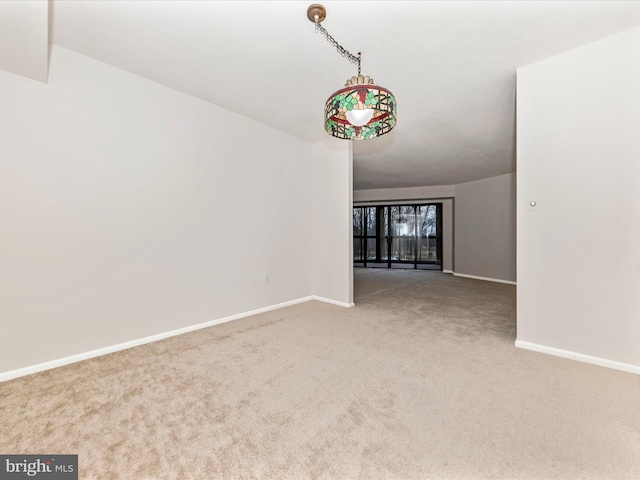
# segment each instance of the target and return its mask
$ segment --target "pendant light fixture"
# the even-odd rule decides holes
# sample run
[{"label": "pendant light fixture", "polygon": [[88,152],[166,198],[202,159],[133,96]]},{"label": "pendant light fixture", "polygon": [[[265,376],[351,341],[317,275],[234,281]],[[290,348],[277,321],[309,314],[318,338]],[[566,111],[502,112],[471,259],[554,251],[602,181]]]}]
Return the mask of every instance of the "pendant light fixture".
[{"label": "pendant light fixture", "polygon": [[326,8],[319,4],[311,4],[307,10],[307,18],[315,24],[316,32],[322,33],[329,42],[336,47],[337,52],[351,62],[357,65],[358,75],[347,80],[345,87],[337,91],[330,96],[325,105],[325,129],[330,135],[342,139],[351,139],[355,140],[370,139],[389,133],[396,123],[396,111],[397,107],[394,95],[388,90],[375,84],[371,77],[361,75],[361,53],[355,56],[341,46],[327,31],[320,23],[326,18]]}]

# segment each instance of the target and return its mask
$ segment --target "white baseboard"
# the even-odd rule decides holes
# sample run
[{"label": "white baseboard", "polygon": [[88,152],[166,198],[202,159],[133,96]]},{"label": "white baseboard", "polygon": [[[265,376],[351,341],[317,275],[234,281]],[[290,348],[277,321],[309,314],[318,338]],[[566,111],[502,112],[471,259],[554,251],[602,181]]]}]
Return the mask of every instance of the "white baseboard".
[{"label": "white baseboard", "polygon": [[442,273],[452,274],[454,273],[453,270],[442,270]]},{"label": "white baseboard", "polygon": [[34,365],[0,373],[0,382],[2,382],[51,369],[123,350],[157,341],[235,320],[282,308],[305,302],[312,300],[317,300],[346,307],[354,306],[354,304],[348,304],[313,295],[233,315],[214,320],[134,340],[89,351]]},{"label": "white baseboard", "polygon": [[[492,282],[513,285],[517,285],[516,281],[511,281],[500,279],[486,277],[464,274],[458,273],[450,271],[453,275],[459,277],[472,279]],[[444,273],[449,273],[448,271]]]},{"label": "white baseboard", "polygon": [[556,348],[519,340],[515,340],[515,345],[516,347],[560,357],[600,366],[613,369],[640,375],[640,366],[615,361],[574,352]]},{"label": "white baseboard", "polygon": [[314,295],[313,294],[310,298],[310,299],[319,301],[348,308],[354,307],[356,303],[350,303],[342,302]]}]

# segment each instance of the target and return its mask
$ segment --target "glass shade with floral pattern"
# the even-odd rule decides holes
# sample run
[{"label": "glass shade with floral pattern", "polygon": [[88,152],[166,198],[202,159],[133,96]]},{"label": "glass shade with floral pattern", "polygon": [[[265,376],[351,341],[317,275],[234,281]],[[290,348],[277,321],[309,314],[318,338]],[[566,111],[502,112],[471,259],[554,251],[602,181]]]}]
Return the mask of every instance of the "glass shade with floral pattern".
[{"label": "glass shade with floral pattern", "polygon": [[[358,140],[369,139],[386,134],[393,129],[396,123],[396,113],[397,107],[394,95],[388,90],[374,84],[372,79],[361,75],[348,80],[345,87],[332,94],[325,104],[325,131],[336,138]],[[353,112],[359,110],[363,112]],[[363,121],[367,123],[359,124]]]}]

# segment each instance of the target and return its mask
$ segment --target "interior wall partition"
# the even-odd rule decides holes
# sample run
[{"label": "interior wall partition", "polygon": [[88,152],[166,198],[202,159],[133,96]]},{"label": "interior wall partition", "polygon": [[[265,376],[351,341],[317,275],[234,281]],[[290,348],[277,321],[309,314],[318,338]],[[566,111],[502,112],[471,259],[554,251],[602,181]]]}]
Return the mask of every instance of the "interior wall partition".
[{"label": "interior wall partition", "polygon": [[421,205],[386,205],[353,207],[353,231],[354,265],[364,267],[409,268],[442,270],[442,203],[432,203]]}]

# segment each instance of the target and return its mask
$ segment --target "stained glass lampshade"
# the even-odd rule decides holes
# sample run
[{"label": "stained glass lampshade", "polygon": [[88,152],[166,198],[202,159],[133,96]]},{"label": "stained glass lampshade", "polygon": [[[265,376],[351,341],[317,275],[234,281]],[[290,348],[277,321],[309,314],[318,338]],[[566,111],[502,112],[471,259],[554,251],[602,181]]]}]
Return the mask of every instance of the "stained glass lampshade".
[{"label": "stained glass lampshade", "polygon": [[388,89],[375,85],[371,77],[359,75],[351,78],[346,82],[345,87],[332,94],[325,104],[325,130],[331,135],[338,138],[358,140],[374,138],[389,132],[396,125],[396,101],[394,96]]}]

